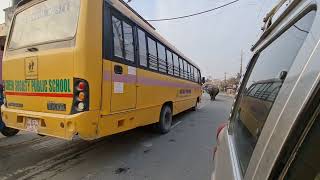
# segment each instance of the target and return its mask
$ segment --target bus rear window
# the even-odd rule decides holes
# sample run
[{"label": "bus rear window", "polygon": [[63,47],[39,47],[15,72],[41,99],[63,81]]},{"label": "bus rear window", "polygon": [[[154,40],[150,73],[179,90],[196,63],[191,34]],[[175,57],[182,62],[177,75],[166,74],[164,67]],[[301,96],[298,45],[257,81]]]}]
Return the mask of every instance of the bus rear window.
[{"label": "bus rear window", "polygon": [[9,45],[9,49],[16,49],[25,47],[35,45],[64,40],[73,38],[76,33],[78,19],[80,7],[80,0],[46,0],[31,7],[21,12],[16,15]]}]

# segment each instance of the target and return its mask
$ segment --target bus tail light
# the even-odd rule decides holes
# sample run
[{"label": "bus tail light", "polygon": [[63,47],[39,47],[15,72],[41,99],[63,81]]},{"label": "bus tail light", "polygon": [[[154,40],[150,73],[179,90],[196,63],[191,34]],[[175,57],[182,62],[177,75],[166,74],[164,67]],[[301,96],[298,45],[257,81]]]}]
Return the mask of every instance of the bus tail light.
[{"label": "bus tail light", "polygon": [[72,112],[70,113],[74,114],[86,111],[90,110],[89,109],[89,85],[87,81],[82,79],[76,78],[74,78],[74,94]]}]

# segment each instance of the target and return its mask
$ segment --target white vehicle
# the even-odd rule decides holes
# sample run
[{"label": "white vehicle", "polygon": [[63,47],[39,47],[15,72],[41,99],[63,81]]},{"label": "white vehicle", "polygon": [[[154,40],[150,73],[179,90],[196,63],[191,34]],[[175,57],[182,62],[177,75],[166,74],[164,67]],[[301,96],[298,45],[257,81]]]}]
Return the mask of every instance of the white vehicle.
[{"label": "white vehicle", "polygon": [[282,0],[265,18],[264,32],[252,49],[254,53],[237,94],[227,125],[222,125],[217,131],[217,145],[214,155],[215,170],[212,175],[212,180],[263,180],[267,179],[310,180],[320,180],[320,58],[320,14],[318,8],[320,0]]}]

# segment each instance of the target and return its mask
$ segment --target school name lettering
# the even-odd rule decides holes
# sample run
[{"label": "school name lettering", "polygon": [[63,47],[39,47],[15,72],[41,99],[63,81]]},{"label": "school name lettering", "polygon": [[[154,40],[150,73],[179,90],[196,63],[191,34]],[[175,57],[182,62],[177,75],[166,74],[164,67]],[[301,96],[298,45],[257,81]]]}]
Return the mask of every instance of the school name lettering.
[{"label": "school name lettering", "polygon": [[5,91],[22,92],[36,92],[34,93],[43,92],[48,92],[67,93],[71,93],[70,80],[71,79],[55,79],[51,80],[5,80],[4,83],[5,87]]}]

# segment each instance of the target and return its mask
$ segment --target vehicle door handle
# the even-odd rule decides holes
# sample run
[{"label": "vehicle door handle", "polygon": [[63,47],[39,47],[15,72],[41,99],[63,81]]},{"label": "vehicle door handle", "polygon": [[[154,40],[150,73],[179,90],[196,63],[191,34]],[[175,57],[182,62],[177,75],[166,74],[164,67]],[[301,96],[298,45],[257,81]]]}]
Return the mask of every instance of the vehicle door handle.
[{"label": "vehicle door handle", "polygon": [[114,68],[114,73],[117,74],[123,74],[123,70],[122,66],[119,65],[115,65]]}]

